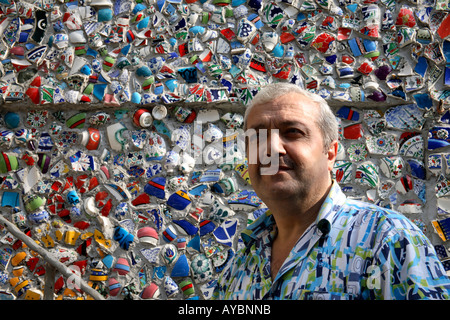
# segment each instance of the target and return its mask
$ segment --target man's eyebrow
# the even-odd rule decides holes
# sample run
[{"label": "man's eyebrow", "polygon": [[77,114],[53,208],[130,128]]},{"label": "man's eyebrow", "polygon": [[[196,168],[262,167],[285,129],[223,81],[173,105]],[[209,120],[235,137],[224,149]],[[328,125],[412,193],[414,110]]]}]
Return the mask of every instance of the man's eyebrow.
[{"label": "man's eyebrow", "polygon": [[289,119],[290,120],[287,120],[279,122],[279,125],[282,126],[299,126],[306,127],[305,123],[302,121],[297,120],[293,120]]}]

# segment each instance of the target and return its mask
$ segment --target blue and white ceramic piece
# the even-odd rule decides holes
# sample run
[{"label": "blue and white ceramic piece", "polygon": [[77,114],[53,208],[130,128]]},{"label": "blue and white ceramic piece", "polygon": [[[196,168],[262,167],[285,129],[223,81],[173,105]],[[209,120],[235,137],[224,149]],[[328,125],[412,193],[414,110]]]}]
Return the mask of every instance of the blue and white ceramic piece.
[{"label": "blue and white ceramic piece", "polygon": [[438,126],[430,129],[428,135],[428,150],[433,150],[448,146],[450,145],[450,128],[442,126]]},{"label": "blue and white ceramic piece", "polygon": [[177,278],[188,277],[190,273],[190,268],[189,263],[185,254],[181,254],[175,263],[172,269],[170,276],[172,278]]},{"label": "blue and white ceramic piece", "polygon": [[214,231],[213,233],[216,240],[218,242],[227,246],[231,247],[233,242],[234,237],[237,231],[238,223],[238,219],[229,219],[224,222],[218,227]]},{"label": "blue and white ceramic piece", "polygon": [[388,127],[393,128],[407,130],[420,130],[424,124],[425,120],[422,110],[415,104],[410,104],[406,105],[402,105],[388,109],[385,114],[385,118],[387,122]]},{"label": "blue and white ceramic piece", "polygon": [[147,194],[154,196],[160,199],[165,199],[165,190],[166,178],[164,177],[156,177],[151,180],[145,185],[144,190]]}]

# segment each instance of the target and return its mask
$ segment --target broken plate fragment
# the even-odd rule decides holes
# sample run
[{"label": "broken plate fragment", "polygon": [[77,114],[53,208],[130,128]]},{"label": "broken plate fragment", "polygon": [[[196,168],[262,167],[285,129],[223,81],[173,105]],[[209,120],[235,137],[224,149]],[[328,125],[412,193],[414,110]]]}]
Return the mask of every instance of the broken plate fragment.
[{"label": "broken plate fragment", "polygon": [[182,254],[177,260],[174,265],[171,272],[170,277],[173,278],[177,278],[188,277],[190,274],[190,268],[189,263],[185,254]]},{"label": "broken plate fragment", "polygon": [[237,231],[238,223],[238,219],[233,218],[235,219],[229,219],[224,222],[218,227],[214,230],[213,234],[217,242],[226,245],[230,247],[232,246],[234,237]]},{"label": "broken plate fragment", "polygon": [[398,178],[401,176],[405,166],[403,158],[398,156],[389,156],[380,159],[380,163],[379,165],[380,169],[387,178],[394,179]]},{"label": "broken plate fragment", "polygon": [[420,130],[425,122],[422,109],[421,111],[416,104],[409,104],[407,105],[402,105],[388,109],[385,114],[385,118],[387,122],[388,127],[397,129],[410,130]]},{"label": "broken plate fragment", "polygon": [[390,155],[397,154],[398,150],[398,143],[395,135],[386,133],[384,133],[377,136],[366,136],[366,143],[368,151],[373,154]]},{"label": "broken plate fragment", "polygon": [[437,126],[439,127],[434,127],[429,130],[428,137],[428,150],[433,150],[444,147],[450,145],[450,128],[445,127],[441,126]]},{"label": "broken plate fragment", "polygon": [[375,188],[378,186],[379,180],[379,176],[378,167],[370,161],[366,161],[358,166],[356,169],[355,174],[355,181],[360,184],[366,186],[370,187]]}]

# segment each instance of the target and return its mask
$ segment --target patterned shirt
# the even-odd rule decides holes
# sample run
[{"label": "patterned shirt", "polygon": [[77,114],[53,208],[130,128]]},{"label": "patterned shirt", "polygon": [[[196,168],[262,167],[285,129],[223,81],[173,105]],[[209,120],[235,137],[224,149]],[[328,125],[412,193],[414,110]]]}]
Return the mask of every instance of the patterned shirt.
[{"label": "patterned shirt", "polygon": [[312,223],[299,239],[284,262],[273,281],[270,274],[271,244],[276,234],[275,220],[269,210],[264,213],[241,234],[245,247],[239,250],[235,256],[225,268],[219,278],[212,299],[249,299],[253,300],[268,299],[384,299],[388,300],[401,299],[450,299],[450,281],[431,244],[418,227],[400,213],[371,204],[347,198],[337,183],[334,183],[318,214],[316,221]]}]

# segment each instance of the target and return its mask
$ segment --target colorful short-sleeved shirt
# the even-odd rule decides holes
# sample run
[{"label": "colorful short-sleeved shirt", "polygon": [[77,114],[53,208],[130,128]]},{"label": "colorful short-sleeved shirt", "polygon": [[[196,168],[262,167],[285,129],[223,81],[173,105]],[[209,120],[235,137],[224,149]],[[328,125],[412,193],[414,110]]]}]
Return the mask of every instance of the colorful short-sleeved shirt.
[{"label": "colorful short-sleeved shirt", "polygon": [[317,219],[303,234],[293,248],[273,281],[270,274],[271,243],[276,233],[275,222],[271,213],[267,211],[244,230],[241,236],[245,246],[235,256],[225,268],[219,278],[212,299],[246,299],[250,300],[271,299],[443,299],[450,299],[450,281],[432,245],[416,225],[399,213],[371,204],[347,198],[337,183],[333,181],[333,185],[319,212]]}]

